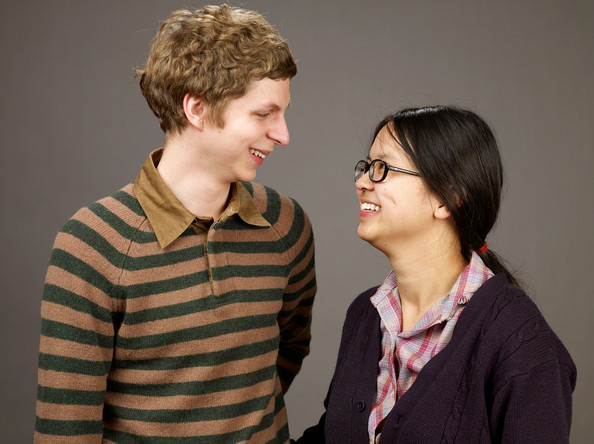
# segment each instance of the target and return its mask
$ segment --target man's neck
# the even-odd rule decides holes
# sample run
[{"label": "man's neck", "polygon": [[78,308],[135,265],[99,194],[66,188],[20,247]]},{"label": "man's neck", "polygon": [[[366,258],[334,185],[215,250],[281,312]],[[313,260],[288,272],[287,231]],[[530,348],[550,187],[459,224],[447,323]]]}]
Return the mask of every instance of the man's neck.
[{"label": "man's neck", "polygon": [[157,169],[163,180],[173,193],[188,210],[197,216],[204,217],[211,217],[217,220],[225,209],[227,204],[231,184],[224,182],[217,178],[215,172],[204,168],[204,164],[200,162],[200,156],[195,146],[190,143],[190,137],[186,137],[184,134],[167,138],[162,157],[158,165]]}]

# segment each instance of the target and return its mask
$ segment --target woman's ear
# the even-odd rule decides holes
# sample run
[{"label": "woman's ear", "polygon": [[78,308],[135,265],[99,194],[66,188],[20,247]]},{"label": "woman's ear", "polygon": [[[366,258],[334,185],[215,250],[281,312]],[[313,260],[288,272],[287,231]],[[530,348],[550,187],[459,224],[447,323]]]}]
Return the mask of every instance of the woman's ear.
[{"label": "woman's ear", "polygon": [[204,129],[204,124],[206,112],[206,104],[204,100],[199,96],[186,93],[183,99],[183,107],[186,118],[189,124],[200,130]]},{"label": "woman's ear", "polygon": [[440,202],[434,211],[434,217],[438,219],[446,219],[450,217],[451,213],[447,206],[443,203]]},{"label": "woman's ear", "polygon": [[[434,217],[441,219],[446,219],[452,216],[451,212],[448,207],[439,197],[435,197],[436,201],[434,212]],[[455,191],[453,186],[449,186],[451,191],[456,200],[455,206],[458,210],[462,205],[462,201],[459,196],[458,192]],[[461,191],[464,192],[464,190]]]}]

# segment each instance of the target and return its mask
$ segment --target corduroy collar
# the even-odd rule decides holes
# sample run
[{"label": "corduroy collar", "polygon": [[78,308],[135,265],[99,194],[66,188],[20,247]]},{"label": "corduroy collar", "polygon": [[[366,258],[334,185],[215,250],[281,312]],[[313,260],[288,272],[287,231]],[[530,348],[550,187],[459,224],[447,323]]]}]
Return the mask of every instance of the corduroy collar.
[{"label": "corduroy collar", "polygon": [[[205,220],[195,215],[186,209],[164,182],[157,170],[157,166],[164,150],[160,148],[149,155],[134,183],[134,191],[155,232],[158,241],[161,247],[165,248],[181,235],[197,219]],[[222,220],[236,214],[245,222],[251,225],[264,227],[270,225],[258,210],[252,197],[242,183],[231,183],[231,192],[228,204],[218,220]]]}]

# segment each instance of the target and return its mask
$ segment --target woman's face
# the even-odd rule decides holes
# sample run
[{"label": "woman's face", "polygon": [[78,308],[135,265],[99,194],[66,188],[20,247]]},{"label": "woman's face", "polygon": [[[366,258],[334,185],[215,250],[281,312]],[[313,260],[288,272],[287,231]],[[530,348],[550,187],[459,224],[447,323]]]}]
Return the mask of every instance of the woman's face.
[{"label": "woman's face", "polygon": [[[356,181],[357,195],[360,207],[358,235],[375,247],[387,254],[397,248],[405,247],[424,248],[427,242],[429,230],[434,229],[436,220],[434,214],[437,208],[441,205],[439,201],[427,188],[421,177],[394,171],[389,171],[384,181],[375,183],[370,180],[367,172]],[[400,145],[384,127],[378,134],[370,150],[368,161],[380,159],[392,166],[414,171],[418,171]]]}]

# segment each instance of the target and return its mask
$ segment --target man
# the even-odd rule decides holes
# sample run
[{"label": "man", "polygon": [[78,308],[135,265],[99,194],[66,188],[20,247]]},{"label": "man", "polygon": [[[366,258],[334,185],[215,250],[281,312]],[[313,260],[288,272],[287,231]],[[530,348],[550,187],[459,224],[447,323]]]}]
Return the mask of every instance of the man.
[{"label": "man", "polygon": [[296,202],[264,186],[249,182],[275,146],[290,142],[284,115],[290,101],[289,84],[297,69],[287,44],[258,13],[235,8],[207,6],[195,12],[176,11],[164,22],[155,38],[144,70],[139,70],[141,90],[165,133],[164,149],[152,152],[134,183],[76,213],[57,235],[50,261],[42,305],[42,329],[35,441],[40,443],[141,442],[145,443],[234,442],[272,443],[290,441],[283,396],[309,350],[311,309],[316,290],[313,236],[308,218]]}]

